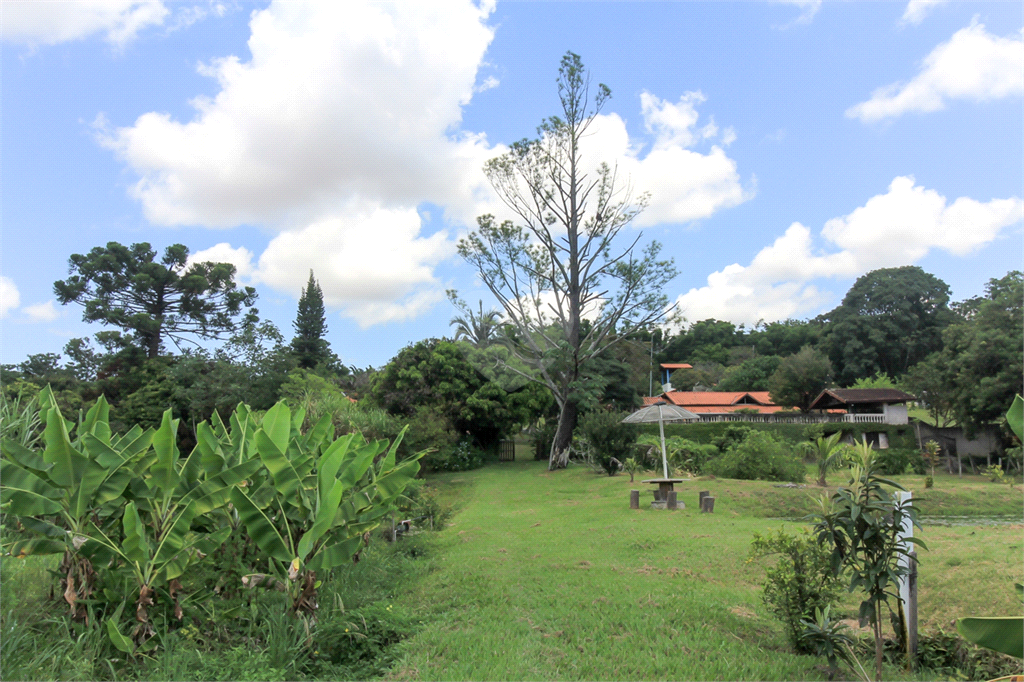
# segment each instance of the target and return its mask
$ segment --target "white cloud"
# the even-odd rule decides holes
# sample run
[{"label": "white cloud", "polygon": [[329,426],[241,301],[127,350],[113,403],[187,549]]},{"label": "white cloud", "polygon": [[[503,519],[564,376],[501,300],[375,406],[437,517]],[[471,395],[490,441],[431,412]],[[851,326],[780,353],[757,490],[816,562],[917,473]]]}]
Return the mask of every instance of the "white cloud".
[{"label": "white cloud", "polygon": [[84,38],[101,32],[107,41],[118,46],[122,46],[136,37],[139,31],[148,26],[161,25],[170,12],[162,0],[76,0],[64,2],[39,0],[4,0],[2,36],[5,41],[30,45],[50,45]]},{"label": "white cloud", "polygon": [[[721,209],[737,205],[751,198],[752,192],[743,189],[735,162],[728,157],[721,146],[713,144],[707,154],[686,148],[717,137],[719,130],[712,117],[702,128],[697,128],[698,116],[695,106],[706,98],[699,92],[686,92],[676,105],[645,92],[641,96],[641,107],[646,128],[656,139],[647,155],[641,156],[641,147],[629,138],[624,121],[617,114],[601,115],[596,119],[583,143],[584,161],[591,173],[602,160],[617,168],[620,179],[628,178],[635,192],[650,192],[650,204],[634,223],[639,227],[668,223],[681,223],[706,218]],[[730,127],[722,135],[722,145],[734,142],[736,135]]]},{"label": "white cloud", "polygon": [[20,304],[20,294],[13,280],[5,276],[0,276],[0,320],[8,316],[9,312],[17,308]]},{"label": "white cloud", "polygon": [[987,33],[983,24],[973,24],[956,32],[949,41],[939,45],[924,59],[920,72],[909,83],[894,83],[876,90],[870,99],[848,109],[845,116],[867,122],[896,117],[908,112],[930,112],[943,109],[949,99],[985,101],[1024,93],[1024,30],[1017,35],[1004,38]]},{"label": "white cloud", "polygon": [[59,316],[59,312],[54,305],[54,300],[50,300],[43,303],[27,306],[23,310],[33,322],[42,322],[53,321]]},{"label": "white cloud", "polygon": [[325,304],[356,320],[364,328],[378,323],[415,317],[443,298],[443,288],[433,274],[434,266],[453,254],[453,245],[444,230],[426,237],[421,235],[421,218],[414,209],[390,209],[378,207],[354,207],[340,216],[324,219],[300,230],[283,233],[274,238],[260,257],[254,279],[298,296],[312,268],[324,292]]},{"label": "white cloud", "polygon": [[252,277],[254,271],[252,262],[254,253],[243,247],[232,248],[229,243],[223,242],[204,250],[199,251],[190,255],[187,266],[201,262],[230,263],[236,267],[236,276],[239,281],[248,280]]},{"label": "white cloud", "polygon": [[949,0],[909,0],[901,20],[903,23],[920,24],[927,15],[936,7],[945,3]]},{"label": "white cloud", "polygon": [[[233,263],[256,281],[297,294],[313,266],[329,303],[364,325],[413,316],[440,298],[433,267],[454,253],[454,242],[446,231],[423,237],[417,208],[427,202],[442,207],[445,221],[470,226],[481,212],[504,214],[481,169],[486,160],[506,151],[480,134],[461,130],[462,108],[476,92],[498,85],[496,77],[477,79],[495,30],[487,22],[494,5],[461,0],[440,3],[371,4],[274,2],[251,16],[250,61],[228,56],[200,66],[200,72],[218,80],[219,93],[194,99],[195,115],[182,123],[159,111],[142,114],[132,125],[116,128],[98,115],[99,139],[140,176],[131,190],[152,223],[229,228],[245,224],[269,228],[279,233],[252,267],[253,255],[223,242],[203,254]],[[644,92],[640,106],[655,143],[644,157],[618,114],[600,115],[586,141],[587,163],[609,162],[640,191],[650,191],[654,198],[638,225],[695,220],[750,198],[740,185],[736,165],[722,149],[737,137],[730,127],[722,133],[712,117],[699,123],[696,107],[705,97],[692,91],[673,104]],[[707,153],[687,148],[699,143],[712,145]],[[380,257],[383,242],[389,256]]]},{"label": "white cloud", "polygon": [[486,188],[480,168],[492,153],[482,135],[451,135],[461,122],[461,107],[471,99],[480,63],[494,33],[486,23],[490,7],[479,8],[466,0],[450,0],[444,3],[377,4],[276,2],[252,15],[249,44],[252,60],[245,62],[231,55],[200,67],[200,72],[219,80],[220,92],[212,98],[195,98],[196,117],[183,124],[158,111],[144,114],[131,126],[108,131],[102,139],[142,177],[133,189],[151,222],[167,225],[196,224],[225,227],[248,223],[277,226],[309,223],[354,197],[370,198],[390,205],[414,206],[426,200],[450,208],[456,215],[471,217]]},{"label": "white cloud", "polygon": [[676,299],[681,311],[692,322],[712,317],[747,324],[788,318],[819,309],[827,302],[827,296],[812,284],[813,280],[832,277],[850,278],[874,269],[914,264],[935,248],[960,256],[966,255],[995,240],[1003,229],[1024,219],[1024,202],[1020,198],[996,199],[984,203],[963,196],[950,203],[935,191],[916,186],[912,177],[897,177],[891,183],[886,194],[876,195],[850,213],[827,221],[821,232],[822,239],[840,249],[831,253],[814,250],[811,229],[795,222],[773,244],[762,249],[747,266],[732,264],[708,276],[708,286],[690,290]]}]

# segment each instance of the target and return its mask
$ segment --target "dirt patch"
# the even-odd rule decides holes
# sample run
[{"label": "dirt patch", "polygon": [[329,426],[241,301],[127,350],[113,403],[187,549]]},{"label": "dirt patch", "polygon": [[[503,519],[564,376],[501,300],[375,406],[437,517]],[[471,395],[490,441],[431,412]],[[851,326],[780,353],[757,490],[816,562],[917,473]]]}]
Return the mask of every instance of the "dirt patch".
[{"label": "dirt patch", "polygon": [[756,613],[750,609],[742,606],[736,606],[729,608],[729,611],[734,614],[743,618],[750,619],[756,618]]}]

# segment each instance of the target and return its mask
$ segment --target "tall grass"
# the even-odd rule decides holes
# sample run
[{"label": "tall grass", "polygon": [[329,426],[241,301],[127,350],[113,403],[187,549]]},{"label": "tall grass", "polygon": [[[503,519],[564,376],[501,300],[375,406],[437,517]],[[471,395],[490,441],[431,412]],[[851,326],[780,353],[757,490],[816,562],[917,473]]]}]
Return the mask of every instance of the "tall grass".
[{"label": "tall grass", "polygon": [[21,395],[10,399],[0,392],[0,440],[13,440],[27,448],[32,448],[41,440],[41,425],[39,419],[37,401],[33,398],[24,400]]}]

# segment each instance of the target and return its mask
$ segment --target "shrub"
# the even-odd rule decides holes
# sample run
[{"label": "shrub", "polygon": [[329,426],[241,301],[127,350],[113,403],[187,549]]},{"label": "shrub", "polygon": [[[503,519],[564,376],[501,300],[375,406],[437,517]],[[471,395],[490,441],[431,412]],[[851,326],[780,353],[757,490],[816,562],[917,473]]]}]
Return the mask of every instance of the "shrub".
[{"label": "shrub", "polygon": [[463,439],[452,446],[426,455],[423,459],[424,465],[434,471],[440,472],[444,471],[451,472],[465,471],[481,467],[484,463],[481,451],[471,446],[469,440]]},{"label": "shrub", "polygon": [[690,440],[679,438],[672,438],[672,445],[668,446],[669,460],[672,465],[698,475],[703,474],[707,464],[719,455],[718,448],[713,445],[698,443]]},{"label": "shrub", "polygon": [[618,472],[620,466],[612,461],[614,459],[621,463],[632,455],[637,434],[631,425],[622,423],[623,414],[615,412],[595,411],[585,416],[580,425],[581,434],[593,450],[593,454],[599,464],[610,476]]},{"label": "shrub", "polygon": [[740,424],[731,424],[727,426],[722,434],[713,438],[711,442],[719,451],[723,453],[735,446],[745,441],[754,430],[748,426]]},{"label": "shrub", "polygon": [[919,451],[900,448],[889,448],[876,451],[875,457],[878,467],[878,471],[883,475],[898,475],[910,472],[921,475],[926,472],[926,464]]},{"label": "shrub", "polygon": [[731,448],[724,454],[708,462],[704,469],[706,473],[725,478],[757,480],[803,482],[806,470],[800,458],[793,453],[786,444],[777,440],[768,432],[754,432],[749,433],[745,440]]},{"label": "shrub", "polygon": [[802,637],[804,630],[803,620],[815,621],[815,609],[824,611],[838,602],[843,591],[841,576],[834,575],[831,568],[830,550],[818,544],[807,529],[803,529],[796,535],[790,535],[779,529],[776,534],[768,533],[765,537],[755,532],[752,542],[752,558],[779,555],[779,561],[773,566],[767,568],[763,596],[764,603],[784,624],[789,641],[798,652],[813,653],[814,643]]},{"label": "shrub", "polygon": [[546,419],[544,423],[537,427],[533,435],[532,440],[535,450],[535,461],[543,461],[549,458],[551,446],[557,429],[557,419]]},{"label": "shrub", "polygon": [[415,630],[413,618],[398,605],[387,602],[376,602],[359,609],[348,610],[321,623],[315,634],[315,645],[320,657],[342,671],[324,671],[332,674],[327,679],[367,679],[380,675],[394,663],[394,658],[389,651],[391,647],[412,634]]}]

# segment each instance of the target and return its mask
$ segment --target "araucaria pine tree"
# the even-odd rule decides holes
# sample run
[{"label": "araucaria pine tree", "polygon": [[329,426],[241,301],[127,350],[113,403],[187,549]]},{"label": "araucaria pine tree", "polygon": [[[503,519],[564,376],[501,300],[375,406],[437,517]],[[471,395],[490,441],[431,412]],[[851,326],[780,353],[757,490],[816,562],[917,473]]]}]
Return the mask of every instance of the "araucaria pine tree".
[{"label": "araucaria pine tree", "polygon": [[298,312],[294,323],[295,335],[291,343],[292,349],[297,359],[300,368],[310,369],[329,362],[332,357],[328,342],[323,338],[327,331],[324,303],[322,291],[311,270],[309,280],[303,291],[298,303]]}]

